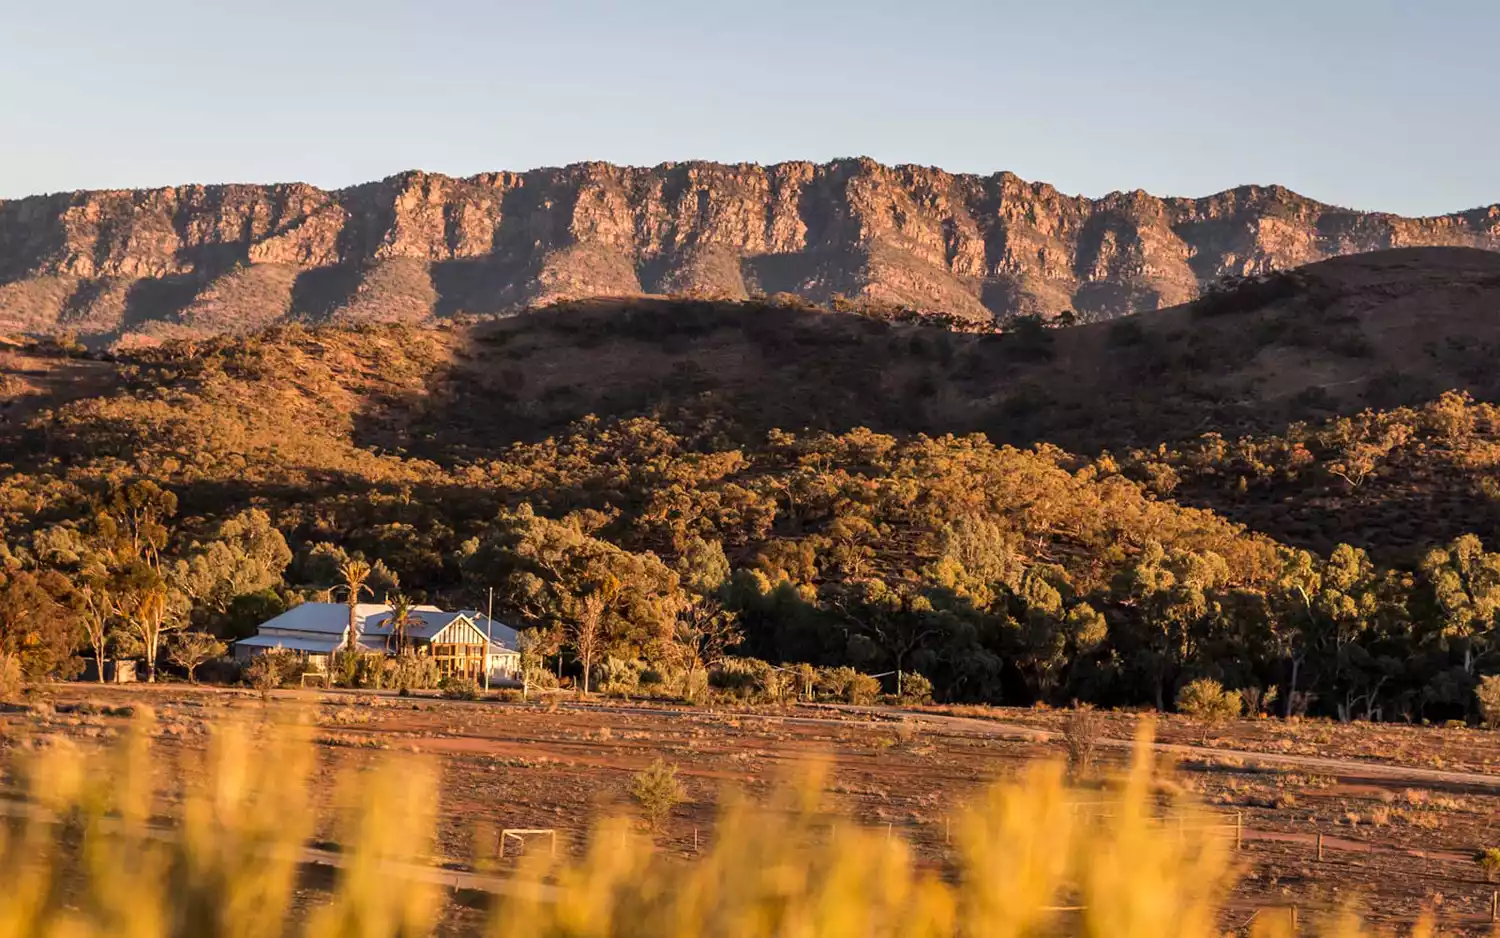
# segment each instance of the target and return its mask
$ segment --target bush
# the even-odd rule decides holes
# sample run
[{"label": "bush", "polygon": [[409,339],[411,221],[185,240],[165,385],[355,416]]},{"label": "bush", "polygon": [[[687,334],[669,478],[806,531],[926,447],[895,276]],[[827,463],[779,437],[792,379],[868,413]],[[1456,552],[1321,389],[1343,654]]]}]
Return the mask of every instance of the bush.
[{"label": "bush", "polygon": [[1482,678],[1475,689],[1475,694],[1481,716],[1485,724],[1493,728],[1500,726],[1500,675],[1489,675]]},{"label": "bush", "polygon": [[630,795],[640,805],[643,817],[652,831],[658,830],[674,808],[686,799],[686,793],[676,776],[677,766],[665,764],[659,757],[646,769],[634,775],[630,787]]},{"label": "bush", "polygon": [[618,697],[629,696],[638,693],[643,666],[639,661],[623,660],[610,656],[594,668],[594,687],[601,694]]},{"label": "bush", "polygon": [[863,705],[872,704],[881,692],[878,680],[846,666],[820,671],[816,683],[817,693],[826,698],[850,704]]},{"label": "bush", "polygon": [[558,679],[555,673],[547,668],[534,666],[527,670],[527,680],[531,689],[556,689],[559,685]]},{"label": "bush", "polygon": [[752,658],[725,658],[709,672],[707,678],[709,686],[740,701],[760,700],[768,696],[767,691],[770,684],[769,676],[775,673],[767,662]]},{"label": "bush", "polygon": [[932,698],[933,688],[931,681],[918,672],[903,672],[901,676],[901,685],[899,699],[902,704],[922,704],[931,702]]},{"label": "bush", "polygon": [[480,689],[473,679],[463,676],[450,676],[442,680],[439,684],[442,696],[446,699],[455,700],[475,700],[479,697]]},{"label": "bush", "polygon": [[1083,776],[1091,772],[1096,758],[1099,742],[1103,734],[1103,721],[1101,715],[1087,704],[1075,706],[1064,725],[1063,734],[1067,750],[1068,769],[1076,776]]},{"label": "bush", "polygon": [[282,682],[282,653],[270,651],[258,655],[249,663],[244,672],[245,679],[250,686],[264,693],[281,686]]},{"label": "bush", "polygon": [[404,692],[420,689],[436,688],[442,679],[435,662],[429,658],[405,655],[385,660],[384,686]]},{"label": "bush", "polygon": [[24,686],[24,677],[20,660],[17,655],[7,654],[0,654],[0,700],[13,700],[19,696]]},{"label": "bush", "polygon": [[1218,681],[1208,678],[1201,678],[1184,685],[1179,691],[1176,702],[1179,712],[1209,723],[1218,723],[1240,716],[1244,703],[1237,691],[1225,690]]},{"label": "bush", "polygon": [[1473,857],[1474,861],[1484,871],[1487,881],[1494,881],[1496,874],[1500,872],[1500,848],[1491,847],[1479,849]]},{"label": "bush", "polygon": [[389,660],[383,653],[355,652],[351,654],[355,663],[353,683],[349,686],[377,690],[386,687],[387,672],[386,668]]}]

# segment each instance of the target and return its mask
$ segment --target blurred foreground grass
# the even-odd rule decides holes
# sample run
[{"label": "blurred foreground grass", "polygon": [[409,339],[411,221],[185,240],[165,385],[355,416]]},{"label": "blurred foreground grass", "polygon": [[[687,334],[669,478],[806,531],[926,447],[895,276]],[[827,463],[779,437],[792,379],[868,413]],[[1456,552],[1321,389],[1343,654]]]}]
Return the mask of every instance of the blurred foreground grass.
[{"label": "blurred foreground grass", "polygon": [[[945,873],[920,868],[906,842],[828,814],[817,768],[765,804],[729,798],[706,854],[692,862],[663,855],[623,817],[603,821],[580,858],[535,856],[524,863],[483,930],[497,938],[616,936],[635,938],[878,938],[1080,936],[1119,938],[1207,938],[1224,934],[1224,904],[1235,875],[1231,841],[1188,804],[1169,823],[1155,812],[1151,760],[1144,744],[1126,777],[1082,795],[1070,789],[1059,766],[1039,763],[1014,782],[998,783],[981,793],[954,825],[955,867]],[[439,797],[434,775],[412,759],[392,759],[337,783],[342,862],[330,892],[308,905],[296,889],[313,827],[313,748],[304,726],[218,726],[178,800],[154,789],[150,737],[141,729],[108,750],[84,753],[66,745],[12,755],[6,770],[16,794],[0,827],[0,938],[262,938],[266,936],[420,936],[434,933],[444,904],[440,886],[411,872],[430,863]],[[1306,934],[1351,938],[1369,934],[1351,913],[1304,925]],[[1292,934],[1288,916],[1262,915],[1249,928],[1261,938]],[[1075,810],[1082,796],[1093,809]]]}]

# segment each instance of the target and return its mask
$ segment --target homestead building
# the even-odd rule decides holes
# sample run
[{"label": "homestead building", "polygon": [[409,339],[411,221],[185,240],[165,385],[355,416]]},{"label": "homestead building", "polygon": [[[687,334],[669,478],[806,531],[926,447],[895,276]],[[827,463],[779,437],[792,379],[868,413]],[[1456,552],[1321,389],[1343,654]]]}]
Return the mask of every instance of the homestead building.
[{"label": "homestead building", "polygon": [[[432,659],[443,677],[460,676],[483,682],[486,668],[491,681],[515,679],[520,670],[520,659],[516,630],[498,621],[487,622],[486,615],[475,610],[448,612],[429,605],[412,606],[404,636],[416,655]],[[260,625],[256,635],[235,643],[235,657],[243,661],[268,651],[279,650],[304,654],[313,668],[325,671],[333,654],[349,646],[349,606],[340,603],[308,602],[297,606]],[[391,605],[362,602],[354,607],[359,647],[365,652],[394,654],[398,637],[391,624]]]}]

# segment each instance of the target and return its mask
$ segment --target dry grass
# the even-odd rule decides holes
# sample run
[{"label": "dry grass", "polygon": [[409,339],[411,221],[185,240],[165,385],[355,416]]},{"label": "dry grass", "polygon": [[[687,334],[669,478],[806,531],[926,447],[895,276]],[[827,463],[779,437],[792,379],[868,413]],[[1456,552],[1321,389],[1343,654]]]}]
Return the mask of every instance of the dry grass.
[{"label": "dry grass", "polygon": [[[1175,825],[1155,808],[1152,759],[1138,757],[1126,779],[1089,797],[1106,801],[1097,813],[1079,814],[1059,764],[1038,762],[1016,779],[987,787],[953,825],[956,854],[951,878],[920,867],[906,842],[839,817],[823,799],[827,786],[816,768],[766,801],[734,797],[723,810],[711,846],[688,864],[653,849],[621,819],[603,821],[580,859],[533,854],[521,868],[515,892],[495,912],[486,933],[501,936],[670,935],[898,936],[1075,934],[1116,938],[1208,938],[1216,935],[1234,874],[1227,841],[1199,824]],[[293,932],[319,936],[419,936],[435,931],[443,897],[429,880],[403,872],[432,864],[439,790],[423,763],[384,754],[336,784],[334,827],[344,861],[329,891],[306,907],[295,895],[302,846],[320,823],[309,734],[303,725],[214,725],[209,746],[183,792],[155,788],[149,727],[140,722],[112,748],[89,753],[68,742],[11,758],[32,812],[0,841],[0,872],[11,884],[0,917],[0,936],[268,938]],[[1193,818],[1199,810],[1186,802],[1175,809]],[[1356,925],[1338,935],[1360,935]]]}]

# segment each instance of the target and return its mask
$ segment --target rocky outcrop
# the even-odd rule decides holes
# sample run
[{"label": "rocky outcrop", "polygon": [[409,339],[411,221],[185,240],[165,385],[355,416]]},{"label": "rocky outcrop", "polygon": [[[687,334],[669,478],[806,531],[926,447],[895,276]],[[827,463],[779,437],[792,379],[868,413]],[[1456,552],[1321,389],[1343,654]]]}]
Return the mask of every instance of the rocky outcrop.
[{"label": "rocky outcrop", "polygon": [[820,302],[840,293],[985,319],[1018,313],[1114,315],[1184,302],[1220,276],[1260,273],[1336,256],[1395,247],[1442,245],[1500,249],[1500,205],[1447,216],[1415,219],[1329,207],[1278,187],[1245,187],[1201,199],[1163,199],[1138,191],[1085,200],[1005,173],[982,177],[911,166],[889,167],[863,159],[765,166],[686,163],[636,169],[601,163],[456,179],[417,171],[335,192],[304,185],[234,185],[54,194],[0,203],[0,331],[70,330],[103,337],[245,330],[284,320],[420,319],[466,313],[497,313],[560,299],[643,293],[691,293],[728,297],[789,291]]}]

